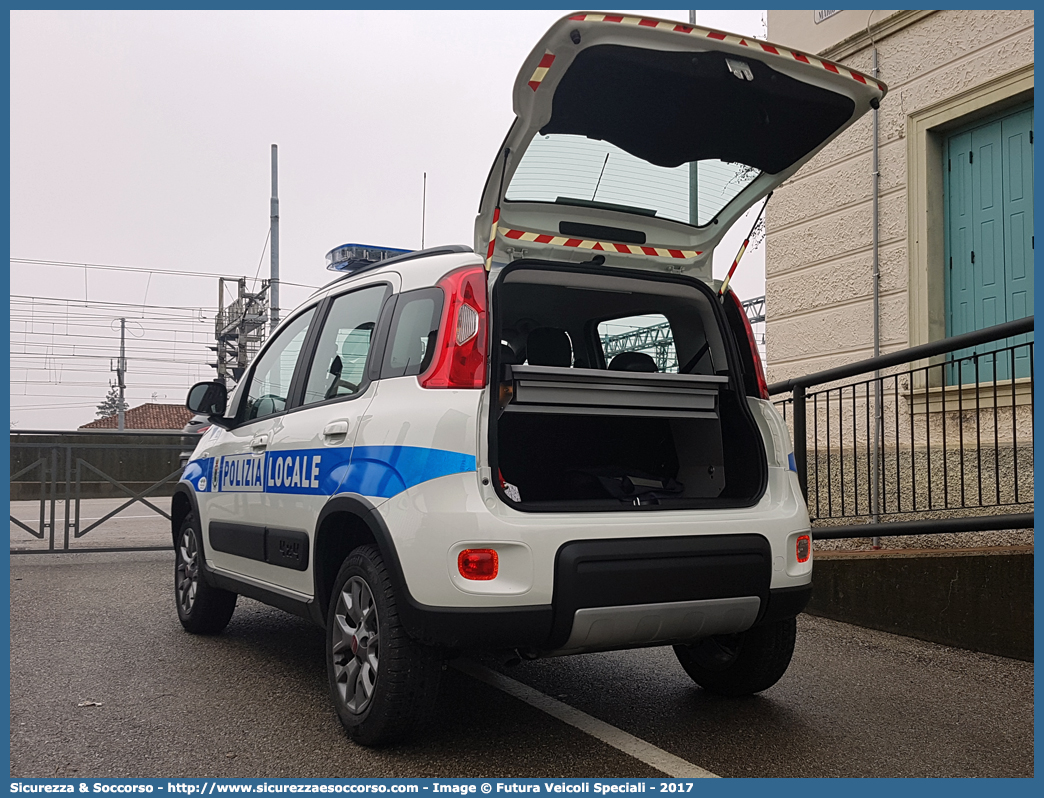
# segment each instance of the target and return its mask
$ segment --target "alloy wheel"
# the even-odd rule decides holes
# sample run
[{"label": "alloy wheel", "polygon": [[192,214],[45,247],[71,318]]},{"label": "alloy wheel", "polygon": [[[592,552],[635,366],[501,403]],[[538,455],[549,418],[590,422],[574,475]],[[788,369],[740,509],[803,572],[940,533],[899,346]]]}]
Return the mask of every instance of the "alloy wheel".
[{"label": "alloy wheel", "polygon": [[199,560],[195,537],[191,529],[184,529],[180,543],[176,577],[176,591],[180,609],[186,616],[190,613],[194,605],[198,588],[199,576]]},{"label": "alloy wheel", "polygon": [[335,610],[332,651],[335,679],[340,700],[351,713],[361,714],[368,708],[373,698],[378,672],[379,646],[379,632],[377,611],[371,591],[365,580],[353,575],[342,587]]}]

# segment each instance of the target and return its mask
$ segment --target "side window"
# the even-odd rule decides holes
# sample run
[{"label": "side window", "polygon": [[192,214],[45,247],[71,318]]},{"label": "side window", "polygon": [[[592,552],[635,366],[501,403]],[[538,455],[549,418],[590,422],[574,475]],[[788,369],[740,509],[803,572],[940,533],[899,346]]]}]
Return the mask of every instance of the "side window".
[{"label": "side window", "polygon": [[606,365],[610,368],[633,371],[652,371],[677,373],[679,368],[675,348],[672,329],[666,317],[658,314],[649,314],[602,321],[598,324],[597,331],[603,349]]},{"label": "side window", "polygon": [[389,340],[381,373],[382,378],[418,375],[426,371],[433,358],[443,304],[443,291],[437,287],[403,293],[399,298],[393,315]]},{"label": "side window", "polygon": [[285,410],[296,365],[315,311],[314,307],[297,317],[283,329],[256,362],[247,391],[243,419],[247,421],[263,418]]},{"label": "side window", "polygon": [[390,288],[384,285],[376,285],[342,295],[334,299],[320,335],[307,379],[303,404],[307,405],[335,398],[355,395],[364,391],[366,386],[366,365],[377,320]]}]

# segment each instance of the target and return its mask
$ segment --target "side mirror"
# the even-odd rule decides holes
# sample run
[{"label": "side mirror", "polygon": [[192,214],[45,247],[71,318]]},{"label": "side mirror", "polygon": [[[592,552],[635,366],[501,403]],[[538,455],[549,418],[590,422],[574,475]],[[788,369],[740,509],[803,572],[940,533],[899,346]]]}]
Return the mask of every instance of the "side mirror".
[{"label": "side mirror", "polygon": [[227,405],[227,387],[221,382],[210,381],[197,383],[190,389],[186,402],[186,407],[194,413],[220,417],[224,415]]}]

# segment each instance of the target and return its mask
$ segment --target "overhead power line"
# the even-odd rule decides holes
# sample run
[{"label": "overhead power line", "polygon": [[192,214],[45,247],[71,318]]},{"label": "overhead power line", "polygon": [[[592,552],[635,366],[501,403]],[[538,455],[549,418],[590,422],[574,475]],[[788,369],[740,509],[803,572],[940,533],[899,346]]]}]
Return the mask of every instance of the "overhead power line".
[{"label": "overhead power line", "polygon": [[[9,261],[13,264],[26,265],[41,265],[82,269],[107,270],[177,276],[197,277],[211,279],[223,277],[227,279],[237,280],[245,275],[222,274],[213,272],[202,272],[186,270],[160,269],[153,268],[90,263],[81,263],[12,257]],[[280,284],[316,290],[322,286],[295,283],[280,279]],[[258,278],[246,278],[254,281]]]},{"label": "overhead power line", "polygon": [[75,409],[95,406],[96,402],[85,402],[83,403],[53,404],[26,406],[15,406],[12,408],[21,411],[27,411],[52,410],[61,409]]},{"label": "overhead power line", "polygon": [[192,312],[205,311],[213,313],[216,307],[207,305],[185,306],[160,305],[137,303],[127,303],[97,300],[89,300],[54,297],[40,297],[11,294],[13,304],[17,299],[18,304],[27,304],[31,306],[45,306],[52,303],[63,303],[70,305],[87,308],[96,308],[100,310],[108,308],[146,308],[170,311],[187,311]]}]

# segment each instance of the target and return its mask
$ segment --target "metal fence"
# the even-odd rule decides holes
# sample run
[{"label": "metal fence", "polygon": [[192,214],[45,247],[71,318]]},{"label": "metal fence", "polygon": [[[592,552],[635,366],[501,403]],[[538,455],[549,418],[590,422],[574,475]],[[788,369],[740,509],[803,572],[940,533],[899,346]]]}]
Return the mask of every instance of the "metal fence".
[{"label": "metal fence", "polygon": [[[169,516],[161,497],[169,494],[181,475],[180,454],[188,448],[180,435],[144,432],[125,433],[82,431],[70,433],[11,431],[11,553],[153,550],[170,549]],[[112,535],[113,521],[125,521],[120,514],[129,508],[146,509],[146,519],[154,515],[153,523],[141,523],[139,515],[129,529]],[[98,546],[78,544],[81,538],[93,532]],[[84,512],[86,508],[101,514],[95,518]]]},{"label": "metal fence", "polygon": [[835,538],[1028,528],[1033,526],[1033,317],[770,385],[769,390],[793,430],[798,475],[815,522],[814,538]]}]

